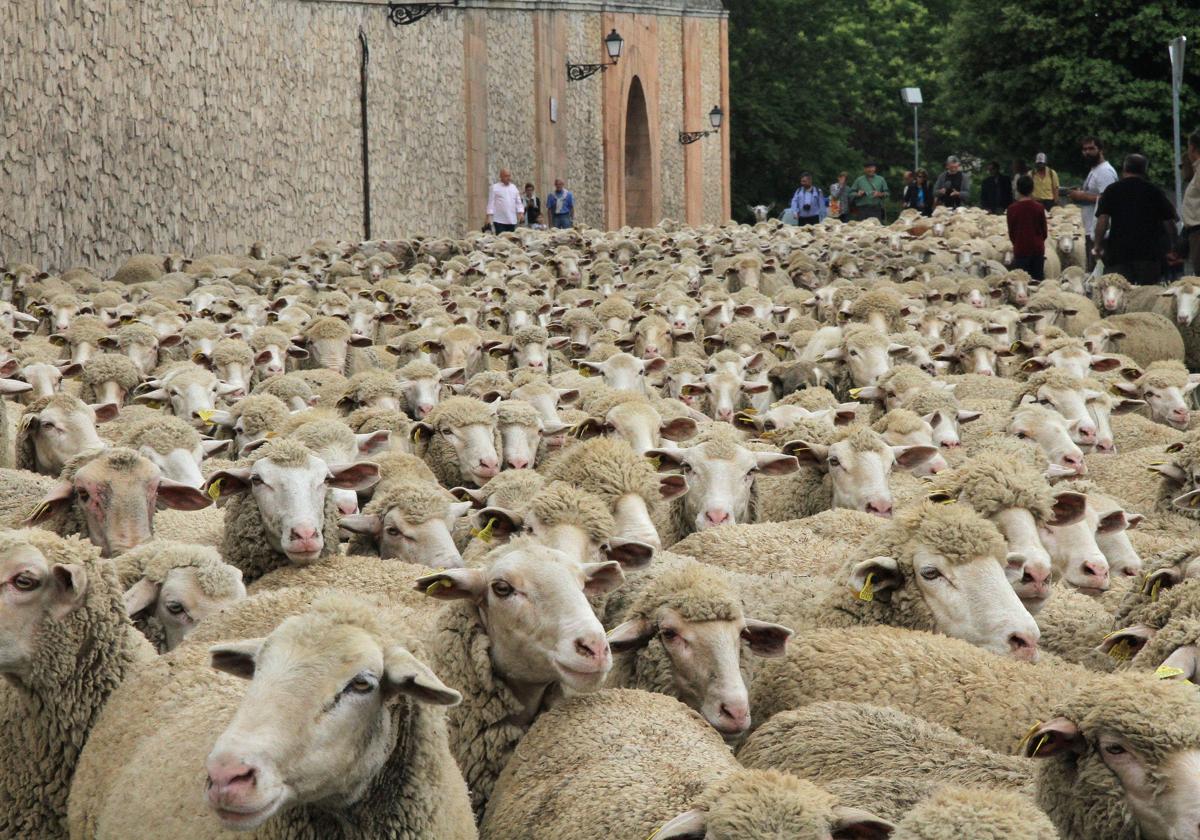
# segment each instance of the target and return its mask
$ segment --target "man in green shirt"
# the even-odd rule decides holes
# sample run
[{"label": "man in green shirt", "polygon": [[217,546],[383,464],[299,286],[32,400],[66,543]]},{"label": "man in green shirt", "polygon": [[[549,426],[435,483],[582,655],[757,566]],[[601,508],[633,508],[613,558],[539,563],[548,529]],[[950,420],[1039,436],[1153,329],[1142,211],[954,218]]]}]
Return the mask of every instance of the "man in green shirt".
[{"label": "man in green shirt", "polygon": [[859,220],[870,218],[878,218],[882,224],[884,217],[884,202],[890,193],[885,179],[876,173],[877,166],[873,163],[869,163],[864,168],[864,174],[858,177],[850,188],[854,217]]}]

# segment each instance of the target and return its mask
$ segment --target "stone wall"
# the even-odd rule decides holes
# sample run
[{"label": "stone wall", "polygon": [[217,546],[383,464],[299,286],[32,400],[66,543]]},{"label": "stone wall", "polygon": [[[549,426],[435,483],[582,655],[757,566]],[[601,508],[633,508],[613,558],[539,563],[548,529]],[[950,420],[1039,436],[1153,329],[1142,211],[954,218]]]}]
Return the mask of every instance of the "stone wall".
[{"label": "stone wall", "polygon": [[[433,14],[412,27],[393,27],[378,2],[309,2],[297,0],[8,0],[0,28],[0,264],[32,260],[55,270],[82,263],[107,268],[138,251],[205,253],[240,250],[259,238],[278,251],[294,250],[314,237],[358,239],[363,235],[359,29],[368,37],[372,235],[459,235],[482,222],[479,193],[503,163],[519,181],[547,178],[560,168],[577,195],[579,223],[603,226],[606,216],[605,88],[601,77],[565,84],[558,78],[535,80],[535,14],[552,40],[541,50],[543,73],[566,73],[562,63],[601,61],[606,15],[593,11],[548,11],[545,4],[464,0],[463,8]],[[663,216],[683,218],[683,154],[675,139],[682,120],[681,27],[667,0],[662,0],[653,60],[659,83],[646,91],[651,109]],[[721,81],[718,17],[704,17],[703,97],[716,101]],[[718,221],[723,169],[716,144],[705,150],[705,221]],[[558,95],[558,129],[547,131],[548,91]],[[552,184],[537,183],[543,196]]]},{"label": "stone wall", "polygon": [[[722,100],[722,77],[720,63],[708,59],[719,55],[721,48],[719,20],[702,20],[700,24],[701,60],[701,92],[700,109],[702,116],[695,130],[709,130],[711,126],[708,115],[714,105],[720,104]],[[703,151],[704,190],[703,201],[704,211],[703,222],[709,224],[719,224],[725,219],[724,208],[724,196],[722,191],[723,151],[720,136],[711,135],[697,142]],[[728,132],[728,126],[722,125],[722,132]]]}]

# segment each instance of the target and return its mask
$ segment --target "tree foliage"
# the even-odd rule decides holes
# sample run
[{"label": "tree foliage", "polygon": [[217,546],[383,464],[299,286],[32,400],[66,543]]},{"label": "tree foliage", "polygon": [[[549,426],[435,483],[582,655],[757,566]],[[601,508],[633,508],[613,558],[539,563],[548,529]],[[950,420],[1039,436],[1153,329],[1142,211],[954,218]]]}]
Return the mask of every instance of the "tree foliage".
[{"label": "tree foliage", "polygon": [[854,174],[867,158],[877,158],[896,191],[899,172],[912,166],[912,111],[900,101],[900,87],[920,86],[927,104],[921,108],[921,161],[934,175],[947,154],[1007,161],[1045,151],[1067,184],[1083,170],[1077,140],[1086,133],[1102,135],[1114,161],[1129,151],[1142,151],[1151,158],[1152,176],[1165,186],[1172,180],[1169,39],[1187,34],[1191,50],[1182,101],[1184,133],[1200,126],[1200,17],[1195,0],[1171,4],[1128,0],[998,0],[726,0],[730,23],[734,213],[744,218],[746,204],[787,203],[802,171],[813,170],[819,185],[827,186],[842,168]]}]

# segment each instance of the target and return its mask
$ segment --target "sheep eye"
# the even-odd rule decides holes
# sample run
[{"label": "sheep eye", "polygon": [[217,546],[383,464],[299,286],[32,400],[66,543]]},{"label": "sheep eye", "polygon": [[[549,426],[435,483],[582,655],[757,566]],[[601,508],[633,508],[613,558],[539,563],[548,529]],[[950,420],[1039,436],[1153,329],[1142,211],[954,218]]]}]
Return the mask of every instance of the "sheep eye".
[{"label": "sheep eye", "polygon": [[1105,747],[1105,752],[1111,755],[1121,755],[1126,753],[1127,751],[1122,745],[1113,743]]},{"label": "sheep eye", "polygon": [[923,579],[931,581],[942,577],[942,573],[935,567],[926,567],[921,570],[920,574]]},{"label": "sheep eye", "polygon": [[858,351],[852,349],[849,351],[849,355],[857,357],[859,355]]},{"label": "sheep eye", "polygon": [[511,584],[502,580],[493,581],[491,588],[493,592],[497,597],[504,598],[510,597],[515,591]]},{"label": "sheep eye", "polygon": [[179,615],[185,612],[183,605],[175,601],[170,601],[165,604],[166,611],[173,615]]},{"label": "sheep eye", "polygon": [[265,483],[263,479],[260,475],[254,474],[250,477],[250,482],[252,485],[259,486],[263,485]]},{"label": "sheep eye", "polygon": [[1028,438],[1028,436],[1024,431],[1019,431],[1015,433],[1017,438],[1023,440]]},{"label": "sheep eye", "polygon": [[77,488],[76,493],[78,501],[85,503],[90,500],[90,496],[89,492],[85,489],[81,488]]},{"label": "sheep eye", "polygon": [[40,584],[39,579],[25,573],[18,573],[11,581],[14,588],[20,591],[31,591],[37,589]]},{"label": "sheep eye", "polygon": [[394,526],[388,526],[386,529],[387,534],[391,536],[402,536],[402,531],[398,528]]},{"label": "sheep eye", "polygon": [[364,676],[358,675],[347,684],[346,689],[351,692],[361,694],[367,694],[374,690],[375,686],[374,682]]},{"label": "sheep eye", "polygon": [[828,466],[832,468],[841,466],[839,458],[834,457],[830,457],[827,461]]},{"label": "sheep eye", "polygon": [[660,633],[662,639],[669,642],[678,639],[678,633],[674,629],[668,628],[661,628]]}]

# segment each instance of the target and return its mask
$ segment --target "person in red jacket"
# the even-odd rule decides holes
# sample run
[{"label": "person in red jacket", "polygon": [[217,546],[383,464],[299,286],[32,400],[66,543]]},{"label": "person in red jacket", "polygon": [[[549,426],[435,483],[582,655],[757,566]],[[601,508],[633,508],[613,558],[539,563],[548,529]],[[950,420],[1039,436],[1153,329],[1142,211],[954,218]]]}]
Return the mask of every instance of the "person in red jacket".
[{"label": "person in red jacket", "polygon": [[1028,175],[1021,175],[1017,180],[1019,200],[1009,206],[1006,212],[1009,235],[1013,246],[1013,259],[1010,270],[1023,269],[1036,281],[1044,281],[1045,243],[1047,236],[1047,216],[1043,205],[1032,198],[1034,180]]}]

